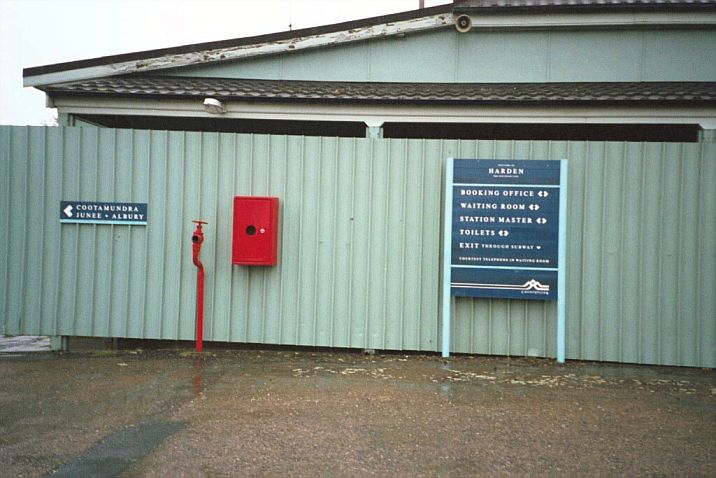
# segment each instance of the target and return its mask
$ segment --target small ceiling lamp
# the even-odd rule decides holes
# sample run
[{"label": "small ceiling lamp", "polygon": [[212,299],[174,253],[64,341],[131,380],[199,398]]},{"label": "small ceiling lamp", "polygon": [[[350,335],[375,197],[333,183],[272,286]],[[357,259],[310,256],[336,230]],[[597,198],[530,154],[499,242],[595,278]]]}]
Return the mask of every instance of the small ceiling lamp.
[{"label": "small ceiling lamp", "polygon": [[224,104],[220,100],[213,98],[205,98],[203,103],[205,111],[210,114],[222,114],[226,113],[226,109]]}]

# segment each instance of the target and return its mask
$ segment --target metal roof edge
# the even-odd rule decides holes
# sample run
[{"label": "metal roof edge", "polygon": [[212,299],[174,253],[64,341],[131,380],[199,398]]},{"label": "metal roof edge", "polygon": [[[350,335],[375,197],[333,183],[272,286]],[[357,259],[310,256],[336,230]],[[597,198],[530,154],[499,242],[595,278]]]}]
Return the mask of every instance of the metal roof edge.
[{"label": "metal roof edge", "polygon": [[598,13],[611,12],[615,13],[624,12],[663,12],[667,13],[680,12],[713,12],[716,8],[716,3],[712,0],[653,1],[643,0],[632,0],[620,2],[597,1],[591,2],[587,1],[579,2],[572,0],[554,0],[541,2],[537,0],[530,2],[512,2],[508,0],[484,0],[480,2],[462,1],[453,2],[453,11],[454,15],[467,14],[524,13]]},{"label": "metal roof edge", "polygon": [[[302,38],[313,37],[381,25],[385,25],[439,15],[452,15],[452,4],[444,4],[437,6],[416,10],[355,20],[316,27],[224,40],[191,44],[179,46],[106,56],[27,68],[23,69],[23,78],[27,78],[76,70],[85,70],[98,67],[106,67],[117,63],[138,62],[173,55],[196,54],[201,52],[242,48],[274,42],[285,42]],[[45,83],[35,83],[26,81],[24,86],[32,86]]]}]

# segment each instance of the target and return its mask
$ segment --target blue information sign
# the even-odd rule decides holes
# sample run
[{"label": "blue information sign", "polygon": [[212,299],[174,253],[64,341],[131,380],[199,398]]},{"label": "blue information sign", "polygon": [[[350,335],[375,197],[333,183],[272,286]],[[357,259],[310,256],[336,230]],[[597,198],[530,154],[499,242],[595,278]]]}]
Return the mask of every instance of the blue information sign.
[{"label": "blue information sign", "polygon": [[451,334],[452,296],[545,300],[557,300],[557,325],[556,358],[559,363],[565,362],[566,342],[566,284],[565,280],[568,166],[568,161],[523,160],[472,160],[448,158],[445,179],[442,288],[442,357],[449,357],[451,348]]},{"label": "blue information sign", "polygon": [[88,202],[74,201],[61,201],[60,206],[60,223],[67,223],[111,224],[132,225],[147,225],[147,203],[141,203]]},{"label": "blue information sign", "polygon": [[451,295],[461,296],[543,300],[557,300],[560,196],[560,161],[478,160],[454,159],[452,187],[452,216],[450,277]]}]

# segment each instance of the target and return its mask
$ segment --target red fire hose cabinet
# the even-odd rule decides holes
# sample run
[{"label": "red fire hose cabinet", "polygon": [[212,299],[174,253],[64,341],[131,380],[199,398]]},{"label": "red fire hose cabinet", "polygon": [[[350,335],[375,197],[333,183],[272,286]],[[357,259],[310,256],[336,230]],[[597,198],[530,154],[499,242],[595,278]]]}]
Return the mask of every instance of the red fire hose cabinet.
[{"label": "red fire hose cabinet", "polygon": [[274,266],[277,262],[278,217],[279,199],[275,197],[235,196],[233,207],[233,229],[232,252],[232,264],[236,265],[257,266]]}]

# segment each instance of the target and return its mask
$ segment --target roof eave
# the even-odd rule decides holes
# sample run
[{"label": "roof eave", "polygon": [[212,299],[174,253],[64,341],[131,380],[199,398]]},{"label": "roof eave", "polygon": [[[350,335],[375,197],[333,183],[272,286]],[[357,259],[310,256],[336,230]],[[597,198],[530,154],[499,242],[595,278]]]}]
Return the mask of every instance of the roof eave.
[{"label": "roof eave", "polygon": [[[563,98],[537,98],[533,99],[517,98],[470,99],[458,98],[433,99],[397,98],[339,98],[317,97],[281,97],[212,95],[211,97],[228,102],[290,103],[299,104],[338,104],[353,105],[357,104],[376,105],[404,105],[409,104],[431,106],[437,105],[446,106],[465,106],[469,105],[480,106],[498,105],[503,106],[553,106],[557,107],[566,106],[619,106],[623,107],[638,106],[667,106],[672,108],[685,107],[716,107],[716,103],[713,99],[683,98],[668,99],[662,98],[649,99],[645,98],[606,98],[602,99],[588,98],[567,99]],[[142,100],[157,100],[166,99],[188,101],[200,101],[208,96],[204,94],[188,94],[115,93],[109,92],[105,93],[93,92],[89,93],[73,92],[66,92],[47,90],[46,93],[52,98],[96,98]]]}]

